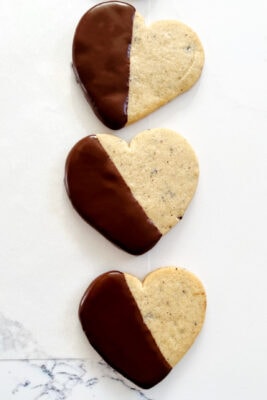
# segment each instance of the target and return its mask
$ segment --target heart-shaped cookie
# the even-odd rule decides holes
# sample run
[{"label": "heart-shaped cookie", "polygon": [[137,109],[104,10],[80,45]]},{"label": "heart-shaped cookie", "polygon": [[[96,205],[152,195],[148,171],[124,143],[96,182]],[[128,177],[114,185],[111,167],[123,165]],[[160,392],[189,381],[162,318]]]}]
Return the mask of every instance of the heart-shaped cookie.
[{"label": "heart-shaped cookie", "polygon": [[108,134],[99,134],[86,137],[77,143],[68,155],[65,172],[65,186],[70,199],[74,207],[84,219],[115,244],[132,254],[141,254],[153,247],[163,234],[167,233],[182,217],[194,194],[198,179],[198,163],[194,152],[186,140],[174,131],[167,129],[154,129],[140,132],[129,144],[121,139]]},{"label": "heart-shaped cookie", "polygon": [[177,21],[169,20],[155,22],[148,27],[145,25],[143,17],[131,5],[121,2],[105,2],[97,5],[89,10],[81,19],[76,29],[73,42],[73,66],[77,79],[87,99],[91,104],[96,114],[104,124],[112,129],[119,129],[145,116],[189,89],[198,79],[201,73],[204,61],[204,54],[202,46],[196,34],[187,26]]},{"label": "heart-shaped cookie", "polygon": [[192,274],[184,269],[172,267],[164,267],[149,274],[142,283],[134,276],[116,271],[111,271],[100,276],[92,282],[82,298],[79,311],[80,320],[84,331],[90,343],[109,364],[123,375],[138,385],[143,388],[150,388],[162,380],[189,349],[200,331],[204,321],[206,305],[206,298],[205,291],[200,281]]}]

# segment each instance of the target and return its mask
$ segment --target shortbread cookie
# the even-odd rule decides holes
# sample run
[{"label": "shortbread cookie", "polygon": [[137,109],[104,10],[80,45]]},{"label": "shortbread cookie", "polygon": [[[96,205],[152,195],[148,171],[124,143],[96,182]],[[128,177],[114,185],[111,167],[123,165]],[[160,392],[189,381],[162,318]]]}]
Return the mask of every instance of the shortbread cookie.
[{"label": "shortbread cookie", "polygon": [[85,293],[80,304],[79,315],[83,329],[90,343],[109,364],[123,375],[144,389],[155,385],[163,379],[190,348],[201,329],[205,317],[206,301],[205,291],[200,281],[192,274],[184,269],[172,267],[165,267],[148,274],[143,283],[134,276],[116,271],[105,273],[93,281]]},{"label": "shortbread cookie", "polygon": [[87,99],[91,104],[96,114],[104,124],[112,129],[119,129],[145,116],[189,89],[198,79],[201,73],[204,61],[204,54],[202,46],[196,34],[187,26],[177,21],[169,20],[155,22],[147,27],[142,16],[129,4],[121,2],[106,2],[97,5],[89,10],[81,19],[76,29],[73,42],[73,69]]},{"label": "shortbread cookie", "polygon": [[181,219],[194,194],[198,179],[198,163],[194,152],[186,140],[175,132],[168,129],[154,129],[141,132],[128,144],[120,138],[107,134],[99,134],[86,137],[77,143],[70,152],[66,162],[65,177],[65,186],[70,199],[74,207],[82,217],[115,244],[132,254],[141,254],[148,250]]}]

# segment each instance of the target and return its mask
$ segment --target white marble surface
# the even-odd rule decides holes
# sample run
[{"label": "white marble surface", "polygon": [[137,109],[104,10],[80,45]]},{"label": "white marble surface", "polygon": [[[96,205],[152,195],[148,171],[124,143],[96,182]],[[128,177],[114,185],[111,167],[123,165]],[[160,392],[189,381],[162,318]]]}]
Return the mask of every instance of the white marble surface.
[{"label": "white marble surface", "polygon": [[101,398],[100,396],[111,399],[134,399],[152,400],[151,396],[140,389],[123,378],[100,359],[94,363],[84,360],[70,360],[30,360],[12,361],[0,362],[1,383],[5,382],[1,389],[1,395],[3,399],[7,400],[11,399],[34,400],[40,399],[45,400],[83,399],[94,398]]},{"label": "white marble surface", "polygon": [[[264,399],[266,395],[267,316],[266,311],[267,250],[266,246],[267,194],[267,44],[267,1],[211,0],[141,0],[131,1],[146,17],[148,21],[171,18],[179,19],[194,28],[202,39],[207,61],[201,79],[190,91],[141,121],[116,133],[127,140],[143,129],[163,126],[176,130],[185,136],[196,150],[200,165],[200,181],[196,195],[183,220],[148,253],[139,257],[131,256],[116,248],[81,220],[71,208],[63,187],[64,158],[75,142],[90,133],[107,131],[94,116],[83,97],[71,70],[71,47],[73,32],[80,17],[95,2],[80,0],[26,0],[1,0],[0,118],[1,122],[0,147],[0,393],[0,399],[45,400],[121,399],[182,400],[239,400]],[[115,268],[132,273],[141,278],[149,271],[163,265],[181,265],[193,271],[204,282],[208,297],[207,319],[203,330],[194,346],[164,381],[149,391],[141,391],[108,367],[87,343],[79,325],[77,310],[80,299],[89,282],[100,273]]]}]

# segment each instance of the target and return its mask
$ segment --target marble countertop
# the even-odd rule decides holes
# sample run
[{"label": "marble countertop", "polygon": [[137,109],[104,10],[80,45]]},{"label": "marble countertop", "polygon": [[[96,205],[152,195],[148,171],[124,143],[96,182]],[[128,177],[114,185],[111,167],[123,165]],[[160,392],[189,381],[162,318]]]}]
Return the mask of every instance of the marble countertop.
[{"label": "marble countertop", "polygon": [[[197,0],[129,0],[145,17],[147,22],[160,19],[177,19],[191,26],[199,34],[205,50],[205,65],[200,81],[189,91],[144,119],[115,133],[126,141],[147,128],[165,127],[177,131],[187,139],[195,150],[199,160],[200,178],[196,194],[183,219],[149,253],[136,257],[116,248],[82,220],[72,208],[65,192],[63,181],[65,158],[72,146],[87,134],[109,132],[96,118],[84,98],[76,82],[71,66],[71,47],[75,26],[85,11],[97,2],[90,0],[26,0],[2,0],[0,18],[1,27],[0,98],[0,194],[0,400],[121,400],[215,400],[260,400],[266,397],[267,316],[266,312],[267,250],[266,244],[267,198],[267,47],[266,0],[247,2],[240,0]],[[185,267],[197,275],[206,287],[208,305],[204,328],[191,349],[163,381],[150,390],[141,390],[109,367],[89,345],[82,331],[77,314],[80,299],[91,280],[102,273],[115,268],[133,274],[142,279],[150,270],[169,265]]]},{"label": "marble countertop", "polygon": [[96,360],[93,367],[94,371],[93,375],[89,372],[92,368],[92,362],[84,360],[22,360],[4,361],[0,362],[1,389],[0,393],[2,398],[6,400],[16,399],[17,400],[35,400],[39,399],[44,400],[52,400],[77,399],[81,400],[90,398],[129,399],[135,399],[152,400],[151,396],[130,383],[113,370],[104,362],[100,359]]}]

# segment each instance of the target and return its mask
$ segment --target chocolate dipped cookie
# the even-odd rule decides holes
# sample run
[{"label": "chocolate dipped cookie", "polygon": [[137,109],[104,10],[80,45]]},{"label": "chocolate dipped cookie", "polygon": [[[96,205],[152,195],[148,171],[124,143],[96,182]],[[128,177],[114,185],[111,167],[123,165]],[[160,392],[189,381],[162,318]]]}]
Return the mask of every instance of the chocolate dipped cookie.
[{"label": "chocolate dipped cookie", "polygon": [[86,97],[99,119],[108,127],[112,129],[119,129],[140,119],[189,89],[200,77],[204,61],[204,54],[202,46],[198,37],[189,27],[178,21],[172,20],[157,21],[146,27],[144,19],[135,9],[132,5],[123,2],[115,1],[101,3],[88,10],[78,23],[73,40],[73,68],[77,79]]},{"label": "chocolate dipped cookie", "polygon": [[93,281],[86,291],[80,303],[79,314],[82,327],[90,343],[101,356],[114,368],[134,383],[143,388],[149,388],[157,384],[167,375],[193,344],[203,325],[206,307],[206,296],[202,283],[191,273],[181,268],[165,267],[157,270],[147,275],[143,282],[129,274],[116,271],[111,271],[100,276]]},{"label": "chocolate dipped cookie", "polygon": [[198,180],[198,163],[194,151],[186,140],[174,131],[167,129],[153,129],[140,132],[129,144],[120,138],[107,134],[99,134],[86,137],[78,142],[70,152],[66,160],[65,175],[65,186],[69,197],[76,211],[90,224],[116,245],[133,254],[141,254],[147,251],[155,245],[159,239],[181,220],[195,192]]}]

